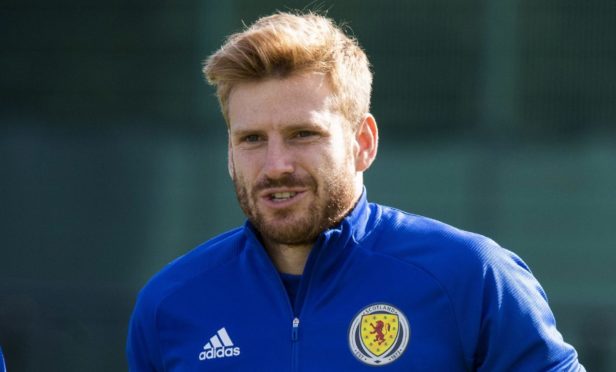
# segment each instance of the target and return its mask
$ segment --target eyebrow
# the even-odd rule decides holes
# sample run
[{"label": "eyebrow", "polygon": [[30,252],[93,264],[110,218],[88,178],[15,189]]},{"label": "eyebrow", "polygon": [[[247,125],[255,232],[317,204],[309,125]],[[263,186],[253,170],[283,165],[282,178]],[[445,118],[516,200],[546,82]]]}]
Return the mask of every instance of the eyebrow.
[{"label": "eyebrow", "polygon": [[[283,130],[285,132],[291,132],[304,129],[327,129],[327,127],[323,125],[316,122],[308,121],[286,124],[285,123]],[[230,129],[229,133],[233,136],[241,137],[249,134],[260,133],[265,131],[259,126],[253,128],[248,128]]]}]

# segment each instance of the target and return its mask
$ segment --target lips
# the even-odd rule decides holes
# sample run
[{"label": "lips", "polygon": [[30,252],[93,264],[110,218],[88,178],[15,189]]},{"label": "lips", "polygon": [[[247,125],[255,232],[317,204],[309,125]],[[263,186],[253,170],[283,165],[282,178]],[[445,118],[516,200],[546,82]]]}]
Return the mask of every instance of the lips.
[{"label": "lips", "polygon": [[297,195],[297,192],[275,192],[277,193],[270,194],[270,199],[274,201],[282,201],[290,199]]},{"label": "lips", "polygon": [[293,205],[304,197],[307,191],[315,190],[315,181],[309,176],[300,177],[294,174],[290,174],[278,179],[265,178],[261,180],[255,186],[256,196],[264,202],[268,206],[276,209],[289,207]]},{"label": "lips", "polygon": [[272,201],[285,201],[290,200],[298,196],[307,190],[295,188],[293,189],[267,189],[260,192],[260,197]]},{"label": "lips", "polygon": [[301,200],[302,200],[308,190],[304,188],[274,188],[262,190],[259,194],[259,199],[269,208],[279,209],[281,208],[285,209],[293,206]]}]

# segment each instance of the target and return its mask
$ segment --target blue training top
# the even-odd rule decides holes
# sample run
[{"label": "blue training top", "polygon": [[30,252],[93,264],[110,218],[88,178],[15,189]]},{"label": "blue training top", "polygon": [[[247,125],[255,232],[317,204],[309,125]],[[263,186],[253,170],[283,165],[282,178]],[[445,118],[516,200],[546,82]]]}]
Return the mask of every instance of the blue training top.
[{"label": "blue training top", "polygon": [[140,293],[130,323],[126,356],[132,371],[371,371],[443,371],[583,371],[573,347],[563,341],[542,289],[525,264],[514,254],[485,237],[457,229],[437,221],[368,202],[364,193],[354,210],[337,226],[322,233],[313,246],[292,304],[282,281],[250,223],[212,239],[171,263],[151,279]]}]

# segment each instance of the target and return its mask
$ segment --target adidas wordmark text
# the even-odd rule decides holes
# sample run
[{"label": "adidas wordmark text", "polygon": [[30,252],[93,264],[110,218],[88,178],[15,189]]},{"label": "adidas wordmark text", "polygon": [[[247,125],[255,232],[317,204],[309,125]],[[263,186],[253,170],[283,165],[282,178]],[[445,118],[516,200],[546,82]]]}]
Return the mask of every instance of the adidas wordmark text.
[{"label": "adidas wordmark text", "polygon": [[225,328],[224,328],[219,329],[215,335],[210,338],[209,342],[203,346],[204,351],[199,353],[199,361],[220,358],[240,356],[240,347],[235,347]]}]

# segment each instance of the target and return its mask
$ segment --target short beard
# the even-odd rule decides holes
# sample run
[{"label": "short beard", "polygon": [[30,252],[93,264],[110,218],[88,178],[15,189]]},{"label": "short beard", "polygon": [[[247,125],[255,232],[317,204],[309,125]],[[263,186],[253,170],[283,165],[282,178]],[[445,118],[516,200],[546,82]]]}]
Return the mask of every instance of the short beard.
[{"label": "short beard", "polygon": [[[321,232],[338,224],[352,208],[355,202],[354,181],[352,174],[343,174],[346,172],[335,172],[323,181],[325,182],[320,189],[312,177],[299,178],[291,175],[275,180],[265,179],[256,184],[250,196],[246,186],[239,181],[237,175],[233,173],[233,181],[235,186],[237,199],[242,209],[249,220],[261,234],[261,238],[272,243],[289,245],[312,244],[318,237]],[[306,209],[311,212],[285,210],[277,211],[272,221],[265,217],[256,206],[259,191],[272,187],[299,187],[305,187],[315,194],[315,201]],[[276,224],[275,221],[289,221],[287,225]],[[293,216],[298,213],[301,217]]]}]

